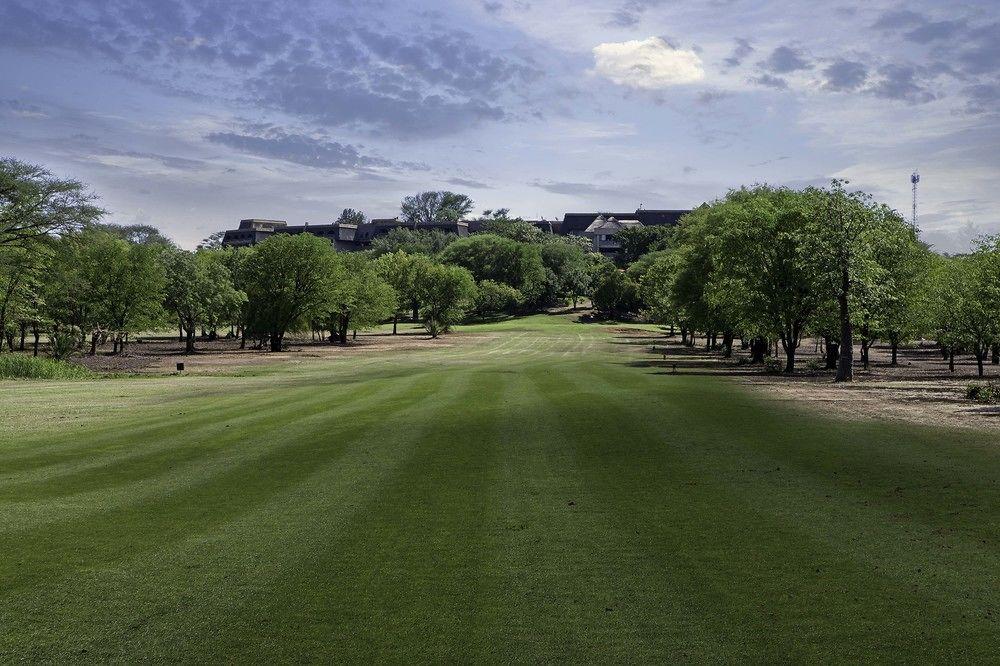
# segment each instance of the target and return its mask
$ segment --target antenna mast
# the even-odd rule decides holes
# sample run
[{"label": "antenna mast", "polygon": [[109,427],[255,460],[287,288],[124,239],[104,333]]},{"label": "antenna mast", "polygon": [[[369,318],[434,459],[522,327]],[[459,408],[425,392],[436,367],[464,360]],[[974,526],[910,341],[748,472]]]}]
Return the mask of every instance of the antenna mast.
[{"label": "antenna mast", "polygon": [[917,226],[917,188],[920,181],[920,175],[916,169],[911,175],[912,193],[912,209],[911,224],[915,229]]}]

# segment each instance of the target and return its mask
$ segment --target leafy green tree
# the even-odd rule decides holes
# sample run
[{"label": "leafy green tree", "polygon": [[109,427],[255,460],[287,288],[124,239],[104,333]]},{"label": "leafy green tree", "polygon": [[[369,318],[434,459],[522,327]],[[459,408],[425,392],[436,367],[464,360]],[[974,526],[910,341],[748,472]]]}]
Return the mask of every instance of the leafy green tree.
[{"label": "leafy green tree", "polygon": [[838,382],[851,381],[853,377],[853,351],[856,321],[865,319],[864,307],[873,313],[882,283],[886,278],[886,269],[879,262],[880,255],[889,250],[893,241],[899,238],[899,229],[907,225],[895,210],[874,201],[867,193],[846,191],[847,180],[833,180],[830,189],[810,188],[806,193],[810,197],[809,226],[804,252],[814,264],[820,291],[824,290],[836,301],[840,327],[839,356],[836,378]]},{"label": "leafy green tree", "polygon": [[223,242],[226,231],[217,231],[204,238],[198,245],[196,249],[199,250],[219,250],[223,248]]},{"label": "leafy green tree", "polygon": [[487,316],[511,312],[523,302],[523,295],[516,289],[507,284],[490,280],[482,280],[478,286],[474,310],[480,316]]},{"label": "leafy green tree", "polygon": [[951,310],[956,320],[957,340],[963,347],[972,351],[977,363],[978,376],[984,376],[984,361],[991,347],[1000,341],[1000,236],[980,238],[975,251],[967,256],[959,258],[952,262],[951,286],[954,290],[945,296],[951,300]]},{"label": "leafy green tree", "polygon": [[[115,224],[101,224],[102,229],[132,244],[147,245],[170,249],[177,247],[175,243],[154,226],[142,224],[123,225]],[[204,243],[210,239],[218,238],[218,244],[221,245],[221,239],[225,232],[218,232],[209,236]]]},{"label": "leafy green tree", "polygon": [[474,204],[471,198],[466,195],[447,191],[428,191],[405,197],[402,202],[401,207],[402,219],[415,230],[422,224],[430,224],[434,222],[451,221],[459,221],[470,213]]},{"label": "leafy green tree", "polygon": [[437,255],[458,238],[455,234],[443,232],[439,230],[415,230],[398,227],[391,229],[388,233],[373,240],[369,251],[374,257],[396,252],[404,252],[408,254],[420,254],[432,257]]},{"label": "leafy green tree", "polygon": [[589,259],[586,252],[577,246],[565,243],[546,242],[540,248],[542,264],[545,270],[545,284],[543,298],[544,302],[552,302],[559,298],[570,299],[575,309],[579,300],[590,293],[592,278]]},{"label": "leafy green tree", "polygon": [[195,353],[195,337],[199,326],[206,325],[217,318],[219,314],[232,308],[234,303],[246,298],[245,294],[236,290],[232,283],[230,273],[222,263],[209,260],[206,256],[182,250],[175,250],[163,254],[165,274],[165,306],[176,318],[184,334],[186,353]]},{"label": "leafy green tree", "polygon": [[164,267],[160,260],[161,252],[155,246],[130,243],[103,234],[104,238],[97,242],[108,246],[103,254],[106,258],[105,271],[100,282],[100,291],[103,301],[96,306],[106,315],[107,325],[113,336],[113,352],[122,352],[130,334],[155,325],[163,319],[162,303],[165,285]]},{"label": "leafy green tree", "polygon": [[690,215],[705,216],[711,232],[711,279],[707,289],[709,298],[725,320],[742,331],[780,340],[786,357],[785,372],[794,372],[796,352],[809,323],[824,300],[824,293],[817,285],[815,264],[808,260],[805,249],[810,231],[807,195],[790,189],[761,185],[732,191],[722,200],[703,207]]},{"label": "leafy green tree", "polygon": [[247,264],[248,329],[260,340],[268,340],[271,351],[281,351],[286,332],[309,320],[326,314],[330,296],[337,281],[344,273],[342,260],[327,240],[308,234],[289,235],[277,233],[256,246]]},{"label": "leafy green tree", "polygon": [[421,312],[425,328],[432,337],[436,338],[443,332],[448,332],[453,325],[461,320],[473,305],[476,294],[476,285],[472,274],[464,267],[452,265],[433,264],[421,273],[419,280],[421,295]]},{"label": "leafy green tree", "polygon": [[10,158],[2,158],[0,162],[0,246],[18,245],[28,249],[35,241],[73,232],[97,221],[106,212],[94,204],[96,197],[86,191],[84,186],[78,181],[57,178],[45,168]]},{"label": "leafy green tree", "polygon": [[673,228],[668,226],[636,226],[623,229],[616,234],[616,239],[620,245],[618,260],[622,265],[630,265],[644,255],[653,252],[666,250],[670,248],[671,241],[673,234]]},{"label": "leafy green tree", "polygon": [[426,255],[416,254],[408,254],[401,251],[379,256],[374,263],[374,267],[378,274],[393,288],[397,295],[396,306],[393,316],[393,335],[397,334],[398,322],[401,316],[405,315],[408,309],[412,310],[414,323],[419,320],[419,312],[421,292],[420,276],[433,263]]},{"label": "leafy green tree", "polygon": [[332,286],[327,306],[329,311],[328,319],[331,332],[331,341],[335,338],[342,344],[346,344],[349,330],[367,329],[377,325],[397,312],[398,297],[394,288],[383,278],[372,260],[362,255],[355,254],[343,257],[343,267]]},{"label": "leafy green tree", "polygon": [[43,262],[44,256],[36,252],[30,252],[24,248],[12,245],[7,247],[0,247],[0,352],[6,339],[10,352],[16,349],[13,340],[16,326],[20,326],[21,339],[20,347],[23,351],[25,331],[28,323],[39,321],[39,312],[41,288],[41,278],[44,268]]},{"label": "leafy green tree", "polygon": [[503,208],[494,210],[486,210],[480,220],[484,222],[479,233],[487,233],[524,243],[544,243],[551,234],[547,234],[533,225],[526,222],[520,218],[510,218],[508,209]]},{"label": "leafy green tree", "polygon": [[545,286],[546,275],[539,246],[515,241],[490,234],[476,234],[455,241],[442,252],[439,258],[441,262],[465,267],[471,272],[477,281],[490,280],[507,284],[516,289],[523,295],[526,304],[533,304],[542,296]]},{"label": "leafy green tree", "polygon": [[641,303],[638,285],[633,281],[622,271],[612,268],[599,276],[596,282],[592,298],[595,309],[602,314],[614,319],[619,319],[638,311]]},{"label": "leafy green tree", "polygon": [[[674,304],[675,302],[671,291],[677,271],[677,262],[674,254],[666,250],[645,255],[642,259],[653,258],[647,265],[642,266],[643,270],[634,273],[630,267],[628,273],[638,276],[640,295],[651,320],[660,323],[673,325],[680,321]],[[633,268],[641,265],[637,261]]]},{"label": "leafy green tree", "polygon": [[358,210],[351,208],[345,208],[336,220],[336,224],[359,225],[367,224],[368,220],[364,213]]}]

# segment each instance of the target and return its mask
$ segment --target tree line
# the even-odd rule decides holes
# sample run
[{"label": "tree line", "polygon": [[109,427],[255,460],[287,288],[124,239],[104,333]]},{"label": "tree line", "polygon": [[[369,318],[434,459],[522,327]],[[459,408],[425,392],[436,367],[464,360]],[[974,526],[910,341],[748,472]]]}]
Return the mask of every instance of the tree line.
[{"label": "tree line", "polygon": [[980,238],[971,254],[950,257],[936,254],[919,238],[919,233],[900,214],[863,192],[849,191],[847,181],[835,180],[826,188],[811,187],[800,190],[762,185],[737,189],[690,212],[673,230],[626,230],[620,233],[624,258],[630,262],[608,294],[594,293],[595,304],[612,314],[641,313],[652,320],[679,326],[683,343],[694,345],[694,331],[703,332],[707,345],[731,357],[736,338],[749,352],[750,362],[763,363],[773,349],[784,356],[784,372],[794,372],[797,352],[806,337],[822,341],[826,369],[836,370],[836,381],[851,381],[857,349],[861,366],[869,368],[871,347],[881,340],[889,345],[892,365],[897,365],[900,346],[919,339],[936,340],[953,371],[956,353],[974,355],[981,376],[985,361],[1000,362],[1000,238]]},{"label": "tree line", "polygon": [[[288,334],[310,334],[344,345],[358,331],[391,321],[395,335],[401,320],[417,321],[435,338],[463,320],[524,312],[588,297],[601,276],[617,271],[611,262],[591,252],[583,239],[548,235],[501,209],[485,211],[483,231],[464,238],[419,228],[423,222],[464,217],[474,204],[467,196],[449,192],[421,193],[402,200],[403,217],[415,227],[397,228],[363,253],[338,253],[326,239],[307,234],[276,234],[252,248],[222,248],[218,234],[205,240],[196,251],[182,250],[152,227],[100,224],[104,212],[80,182],[58,178],[43,168],[8,159],[0,162],[0,349],[39,351],[39,338],[46,335],[52,355],[60,358],[76,352],[93,354],[110,343],[112,353],[122,353],[137,332],[175,327],[188,352],[194,352],[199,338],[237,337],[241,345],[280,351]],[[363,214],[347,208],[340,218],[363,224]]]}]

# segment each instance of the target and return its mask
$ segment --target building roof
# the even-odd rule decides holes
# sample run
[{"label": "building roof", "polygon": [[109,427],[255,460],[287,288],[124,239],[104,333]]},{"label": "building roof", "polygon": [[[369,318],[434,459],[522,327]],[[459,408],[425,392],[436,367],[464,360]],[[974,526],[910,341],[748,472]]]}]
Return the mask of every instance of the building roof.
[{"label": "building roof", "polygon": [[653,210],[641,208],[633,212],[620,212],[566,213],[556,233],[565,234],[582,234],[598,216],[613,217],[620,222],[637,221],[646,226],[669,225],[675,225],[683,215],[691,211],[684,209],[669,209]]}]

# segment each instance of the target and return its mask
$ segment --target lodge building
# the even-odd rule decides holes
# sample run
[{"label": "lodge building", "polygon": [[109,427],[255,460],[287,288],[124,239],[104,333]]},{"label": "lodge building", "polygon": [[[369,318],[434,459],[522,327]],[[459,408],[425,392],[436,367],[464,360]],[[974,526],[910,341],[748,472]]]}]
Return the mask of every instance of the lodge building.
[{"label": "lodge building", "polygon": [[[241,220],[237,229],[225,231],[222,243],[228,247],[246,247],[255,245],[277,233],[294,234],[309,233],[329,240],[336,250],[348,252],[367,249],[376,238],[386,235],[394,228],[411,228],[408,224],[396,218],[375,219],[360,225],[343,223],[290,225],[286,221],[252,218]],[[566,213],[561,221],[531,220],[525,221],[546,233],[583,236],[591,240],[593,250],[605,254],[615,254],[620,248],[616,240],[616,234],[625,228],[647,226],[675,225],[688,210],[649,210],[640,208],[633,212],[619,213]],[[437,222],[419,225],[418,229],[439,231],[464,236],[481,231],[487,220],[463,220],[454,222]]]}]

